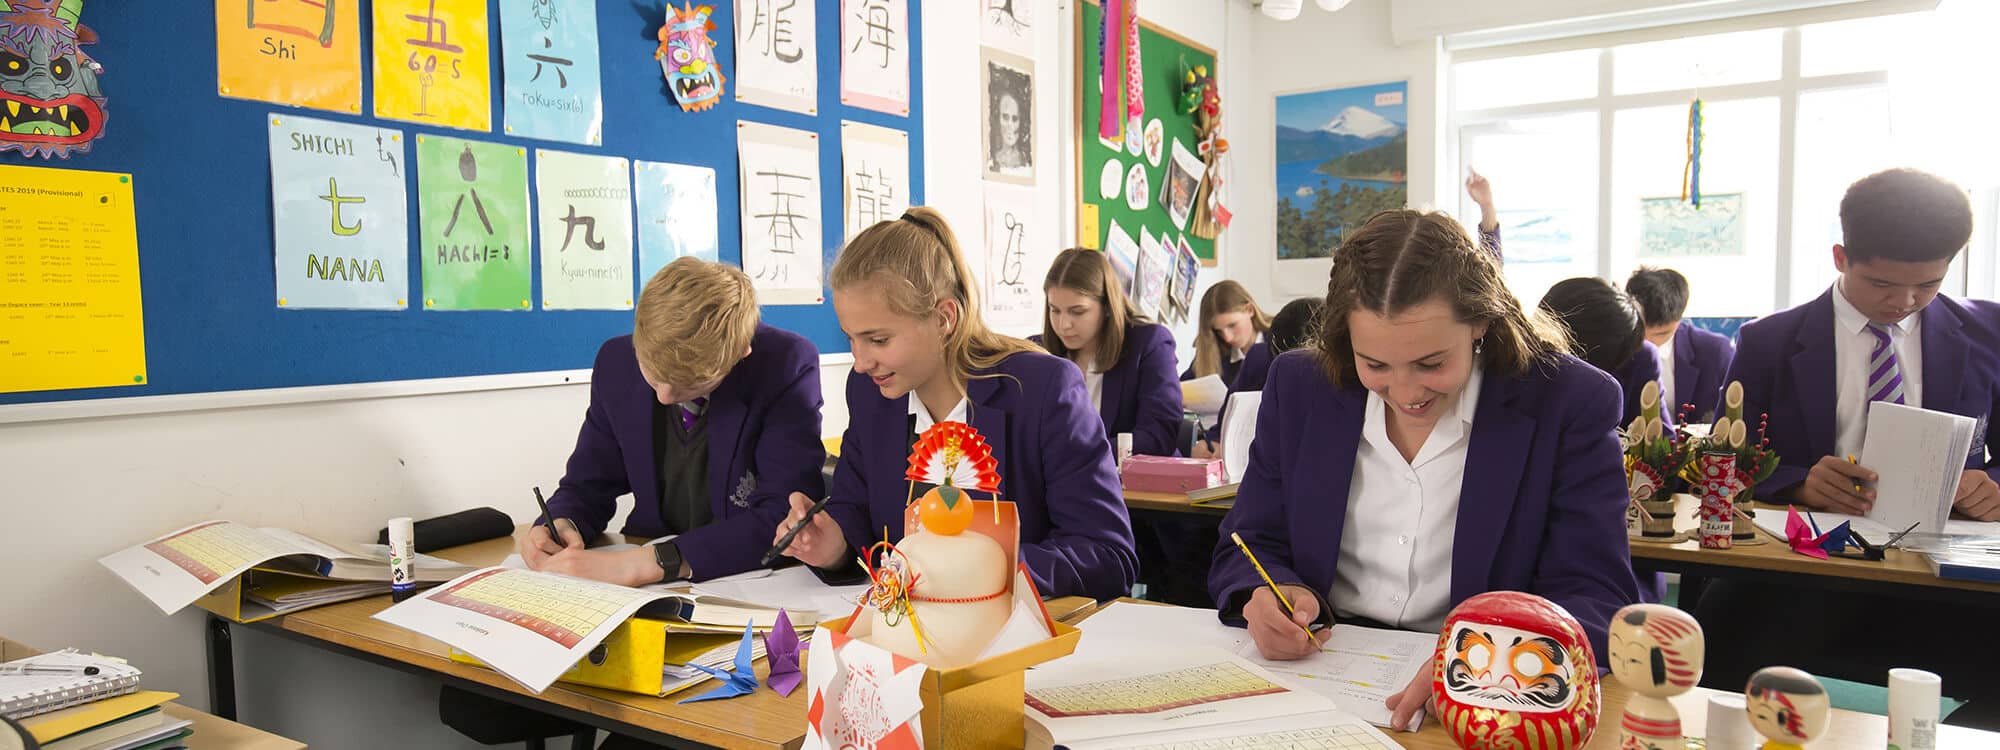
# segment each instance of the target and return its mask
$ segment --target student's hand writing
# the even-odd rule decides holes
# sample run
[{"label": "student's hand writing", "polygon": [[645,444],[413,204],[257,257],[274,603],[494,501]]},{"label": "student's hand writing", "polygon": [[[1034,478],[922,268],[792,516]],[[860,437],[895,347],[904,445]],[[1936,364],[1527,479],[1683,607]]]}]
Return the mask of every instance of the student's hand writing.
[{"label": "student's hand writing", "polygon": [[651,546],[615,551],[591,550],[578,546],[565,549],[545,559],[537,570],[627,586],[640,586],[659,582],[665,578]]},{"label": "student's hand writing", "polygon": [[1392,713],[1390,726],[1397,731],[1412,731],[1408,727],[1418,711],[1424,709],[1432,696],[1431,684],[1436,666],[1435,657],[1424,667],[1403,690],[1386,698],[1385,703]]},{"label": "student's hand writing", "polygon": [[1866,486],[1877,480],[1877,474],[1866,468],[1833,456],[1823,456],[1809,471],[1806,479],[1795,492],[1794,502],[1812,509],[1859,515],[1868,513],[1875,498],[1875,490]]},{"label": "student's hand writing", "polygon": [[[783,553],[817,568],[827,569],[839,567],[848,554],[848,545],[837,523],[824,511],[813,517],[809,525],[800,531]],[[795,492],[789,498],[791,510],[775,530],[773,540],[773,545],[801,519],[815,502],[803,494]]]},{"label": "student's hand writing", "polygon": [[2000,520],[2000,486],[1984,470],[1965,470],[1958,484],[1953,506],[1958,512],[1974,520],[1985,521]]},{"label": "student's hand writing", "polygon": [[518,543],[518,550],[528,568],[539,571],[548,558],[569,548],[582,548],[586,546],[584,540],[571,521],[567,519],[557,519],[554,523],[558,525],[562,539],[560,544],[551,536],[547,525],[538,525],[531,527]]},{"label": "student's hand writing", "polygon": [[1267,585],[1256,588],[1243,610],[1248,630],[1264,658],[1274,660],[1295,660],[1309,657],[1318,652],[1331,633],[1330,629],[1317,632],[1312,639],[1307,639],[1305,630],[1319,615],[1319,601],[1311,591],[1302,586],[1284,585],[1285,595],[1296,608],[1293,615],[1287,616],[1283,606]]}]

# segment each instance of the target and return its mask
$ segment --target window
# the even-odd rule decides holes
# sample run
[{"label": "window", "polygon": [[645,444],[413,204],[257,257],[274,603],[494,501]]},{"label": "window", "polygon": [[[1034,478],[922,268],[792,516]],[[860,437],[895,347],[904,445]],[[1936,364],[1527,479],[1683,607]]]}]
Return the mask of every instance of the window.
[{"label": "window", "polygon": [[[2000,151],[1989,134],[2000,104],[1939,85],[1940,78],[1960,80],[2000,57],[1975,31],[2000,21],[2000,4],[1949,0],[1937,11],[1744,29],[1755,21],[1699,24],[1672,38],[1673,29],[1546,44],[1461,52],[1451,66],[1449,139],[1460,174],[1475,169],[1491,179],[1501,216],[1509,287],[1529,306],[1561,278],[1596,274],[1619,283],[1640,264],[1676,268],[1694,283],[1689,316],[1752,317],[1808,301],[1824,292],[1834,278],[1830,247],[1839,241],[1838,202],[1849,182],[1890,166],[1913,166],[1940,173],[1972,191],[1978,231],[1947,282],[1947,293],[1989,295],[2000,287],[1995,231],[1984,225],[2000,211]],[[1703,99],[1700,211],[1682,201],[1690,101]],[[1460,216],[1477,216],[1477,208],[1460,195]]]}]

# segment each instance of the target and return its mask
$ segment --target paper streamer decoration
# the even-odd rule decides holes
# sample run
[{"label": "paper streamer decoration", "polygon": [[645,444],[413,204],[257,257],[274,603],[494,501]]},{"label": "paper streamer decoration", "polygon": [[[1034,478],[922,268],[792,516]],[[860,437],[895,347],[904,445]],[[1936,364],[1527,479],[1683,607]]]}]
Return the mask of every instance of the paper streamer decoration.
[{"label": "paper streamer decoration", "polygon": [[376,116],[431,125],[482,131],[491,130],[487,3],[483,0],[377,0],[374,4],[373,76]]},{"label": "paper streamer decoration", "polygon": [[[1136,139],[1141,138],[1141,125],[1145,111],[1144,93],[1137,0],[1125,0],[1123,21],[1124,52],[1125,138]],[[1141,153],[1131,150],[1128,145],[1128,151],[1135,154]]]},{"label": "paper streamer decoration", "polygon": [[514,146],[419,134],[416,139],[424,309],[447,310],[523,310],[531,308],[529,210],[525,149]]},{"label": "paper streamer decoration", "polygon": [[361,113],[362,97],[360,47],[361,27],[357,3],[314,0],[215,0],[217,90],[223,96],[356,114]]},{"label": "paper streamer decoration", "polygon": [[1690,201],[1697,210],[1701,204],[1700,177],[1703,131],[1703,101],[1697,97],[1689,106],[1688,122],[1682,199]]},{"label": "paper streamer decoration", "polygon": [[500,3],[503,58],[504,130],[511,135],[594,145],[601,144],[602,108],[596,4],[593,0],[537,0],[521,2],[511,1]]},{"label": "paper streamer decoration", "polygon": [[536,156],[536,204],[540,243],[543,309],[633,309],[633,279],[631,205],[629,165],[625,158],[538,150]]},{"label": "paper streamer decoration", "polygon": [[273,115],[268,118],[276,304],[281,308],[406,309],[409,285],[405,151],[401,131],[290,115]]},{"label": "paper streamer decoration", "polygon": [[1124,16],[1124,4],[1135,0],[1104,0],[1098,38],[1099,62],[1098,88],[1101,102],[1097,136],[1108,148],[1117,149],[1122,147],[1122,131],[1124,120],[1121,112],[1122,92],[1119,88],[1121,65],[1114,65],[1111,61],[1123,58],[1118,53],[1124,37],[1119,23]]}]

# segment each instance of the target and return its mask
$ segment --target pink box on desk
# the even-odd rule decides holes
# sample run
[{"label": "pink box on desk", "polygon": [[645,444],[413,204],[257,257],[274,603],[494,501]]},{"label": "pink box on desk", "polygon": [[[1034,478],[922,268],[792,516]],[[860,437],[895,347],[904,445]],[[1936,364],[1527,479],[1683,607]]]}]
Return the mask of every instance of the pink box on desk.
[{"label": "pink box on desk", "polygon": [[1128,490],[1151,492],[1187,492],[1204,489],[1226,483],[1223,462],[1218,458],[1208,459],[1135,455],[1126,459],[1120,470],[1122,486]]}]

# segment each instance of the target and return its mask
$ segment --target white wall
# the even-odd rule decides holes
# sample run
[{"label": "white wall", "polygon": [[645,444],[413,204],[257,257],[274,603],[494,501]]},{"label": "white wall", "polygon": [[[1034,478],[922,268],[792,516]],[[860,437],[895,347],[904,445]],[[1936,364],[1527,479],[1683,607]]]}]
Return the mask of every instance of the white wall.
[{"label": "white wall", "polygon": [[1236,98],[1224,115],[1230,124],[1231,159],[1234,165],[1234,244],[1239,256],[1230,271],[1270,312],[1296,296],[1324,296],[1329,260],[1275,260],[1275,95],[1403,80],[1408,81],[1409,202],[1412,206],[1451,205],[1457,180],[1438,174],[1441,100],[1440,56],[1435,42],[1398,45],[1390,40],[1391,0],[1356,0],[1337,13],[1325,13],[1310,5],[1294,20],[1280,23],[1257,13],[1240,48],[1250,53],[1235,55],[1236,66],[1249,68],[1247,93]]}]

